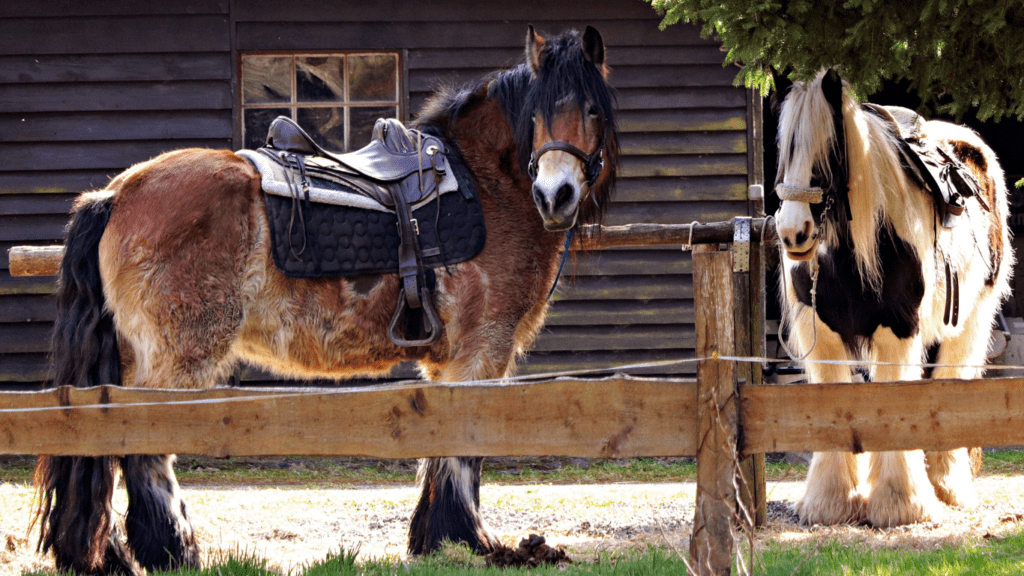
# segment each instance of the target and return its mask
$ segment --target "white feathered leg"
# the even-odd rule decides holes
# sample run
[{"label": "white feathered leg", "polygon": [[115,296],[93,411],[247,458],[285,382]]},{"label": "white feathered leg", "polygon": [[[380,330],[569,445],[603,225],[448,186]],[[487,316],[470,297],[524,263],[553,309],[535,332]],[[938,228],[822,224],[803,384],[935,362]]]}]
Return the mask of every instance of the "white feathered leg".
[{"label": "white feathered leg", "polygon": [[[889,527],[932,520],[937,521],[941,518],[943,507],[936,497],[928,477],[923,450],[904,452],[882,452],[872,454],[868,479],[870,491],[867,509],[868,522],[877,527]],[[871,358],[876,362],[898,364],[873,366],[872,381],[894,381],[916,379],[921,377],[921,367],[905,365],[919,363],[924,355],[920,336],[904,339],[897,338],[889,328],[879,327],[872,338]],[[886,416],[895,418],[895,412]]]}]

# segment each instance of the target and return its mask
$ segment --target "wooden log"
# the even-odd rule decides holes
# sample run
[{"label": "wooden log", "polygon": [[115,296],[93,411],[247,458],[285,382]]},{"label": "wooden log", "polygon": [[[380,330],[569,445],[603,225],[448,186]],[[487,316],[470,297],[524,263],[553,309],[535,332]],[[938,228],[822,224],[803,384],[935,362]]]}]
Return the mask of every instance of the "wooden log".
[{"label": "wooden log", "polygon": [[560,379],[536,383],[447,385],[434,383],[401,384],[375,388],[261,391],[228,388],[203,391],[176,391],[105,387],[82,389],[63,388],[41,392],[0,392],[0,454],[49,454],[80,455],[181,453],[212,456],[299,455],[339,455],[396,458],[460,456],[572,456],[598,458],[694,455],[696,385],[691,381],[616,377],[598,380]]},{"label": "wooden log", "polygon": [[708,358],[698,363],[697,405],[697,502],[690,548],[691,564],[699,576],[718,576],[730,574],[733,550],[732,525],[737,503],[735,490],[737,417],[736,386],[736,363],[718,359],[715,355],[732,355],[734,350],[732,253],[709,246],[700,246],[694,252],[695,311],[697,339],[696,354],[698,358]]},{"label": "wooden log", "polygon": [[[580,231],[584,247],[591,250],[601,250],[616,247],[650,245],[680,245],[691,243],[695,245],[731,242],[733,237],[733,223],[729,221],[703,224],[699,223],[693,225],[691,234],[691,224],[656,224],[644,223],[615,226],[587,225],[582,227]],[[766,219],[751,219],[751,240],[756,242],[761,240],[764,233]],[[774,222],[769,220],[769,236],[774,233]]]},{"label": "wooden log", "polygon": [[52,246],[17,246],[10,248],[8,252],[10,261],[10,275],[15,276],[52,276],[57,274],[64,249],[63,245],[54,245]]},{"label": "wooden log", "polygon": [[[584,247],[589,250],[600,250],[617,247],[663,245],[682,245],[692,240],[692,244],[726,243],[731,242],[733,225],[730,221],[694,225],[691,232],[691,224],[634,224],[619,226],[586,225],[581,227],[580,234],[584,241]],[[41,276],[56,275],[63,252],[62,246],[35,247],[31,246],[17,246],[9,250],[11,276]],[[752,219],[752,241],[759,241],[764,233],[766,219]],[[772,234],[773,226],[769,224],[768,235]]]},{"label": "wooden log", "polygon": [[792,451],[848,451],[855,452],[917,449],[942,450],[973,446],[1000,446],[1024,444],[1024,378],[995,378],[980,380],[929,380],[848,384],[797,384],[743,387],[741,391],[741,418],[743,429],[741,452],[745,454]]}]

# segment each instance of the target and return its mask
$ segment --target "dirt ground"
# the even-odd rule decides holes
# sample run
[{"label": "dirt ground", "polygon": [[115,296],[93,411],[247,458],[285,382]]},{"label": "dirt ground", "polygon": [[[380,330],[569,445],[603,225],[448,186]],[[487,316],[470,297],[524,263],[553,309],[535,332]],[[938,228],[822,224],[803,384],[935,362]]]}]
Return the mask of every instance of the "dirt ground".
[{"label": "dirt ground", "polygon": [[[359,557],[404,556],[409,518],[417,496],[413,485],[365,486],[322,489],[296,488],[254,488],[208,485],[189,485],[182,488],[206,559],[234,550],[252,551],[268,559],[272,566],[286,572],[323,558],[331,550],[359,548]],[[562,546],[576,559],[591,557],[601,550],[621,550],[653,544],[686,551],[694,510],[695,484],[685,483],[579,485],[484,485],[481,492],[483,516],[507,545],[515,546],[529,532],[544,534],[551,546]],[[808,543],[837,539],[862,542],[871,546],[922,549],[966,543],[977,543],[1018,527],[1024,519],[1024,477],[983,476],[977,480],[983,503],[974,510],[948,510],[944,522],[880,530],[862,527],[800,527],[793,522],[792,503],[802,494],[800,482],[768,482],[769,525],[755,534],[758,547],[769,540],[787,543]],[[54,566],[52,559],[35,554],[35,536],[29,532],[32,489],[27,485],[2,483],[0,487],[0,574],[20,574],[27,570]],[[123,515],[127,503],[120,493],[114,504]]]}]

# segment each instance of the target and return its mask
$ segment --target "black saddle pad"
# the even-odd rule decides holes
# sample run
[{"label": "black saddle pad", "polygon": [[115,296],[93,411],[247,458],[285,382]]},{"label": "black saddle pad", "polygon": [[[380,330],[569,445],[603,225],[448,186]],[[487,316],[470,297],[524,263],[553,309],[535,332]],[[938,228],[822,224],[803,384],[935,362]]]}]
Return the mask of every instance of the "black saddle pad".
[{"label": "black saddle pad", "polygon": [[[265,194],[272,244],[272,251],[276,265],[286,276],[304,278],[329,277],[397,272],[399,239],[396,215],[380,211],[322,204],[309,204],[289,198]],[[473,258],[483,249],[486,233],[483,215],[476,188],[471,175],[456,152],[446,154],[459,184],[459,191],[443,195],[413,212],[420,232],[418,238],[425,265],[435,267],[461,262]],[[325,188],[344,189],[342,185],[321,180],[317,184]]]}]

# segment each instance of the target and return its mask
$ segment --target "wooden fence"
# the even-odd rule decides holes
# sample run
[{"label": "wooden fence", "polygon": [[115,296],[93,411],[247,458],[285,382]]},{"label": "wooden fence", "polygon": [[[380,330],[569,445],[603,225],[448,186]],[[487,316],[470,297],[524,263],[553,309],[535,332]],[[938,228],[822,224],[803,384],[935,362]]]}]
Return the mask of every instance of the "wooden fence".
[{"label": "wooden fence", "polygon": [[[456,456],[568,456],[606,458],[653,456],[697,456],[697,506],[690,549],[693,567],[701,574],[729,574],[734,550],[734,517],[737,509],[736,474],[752,474],[741,464],[753,455],[779,451],[946,449],[965,446],[1024,444],[1024,378],[833,384],[759,385],[759,363],[736,358],[760,352],[760,333],[756,294],[744,293],[754,284],[761,295],[757,250],[743,251],[742,225],[729,225],[712,234],[713,226],[657,231],[673,243],[690,241],[692,229],[698,380],[618,377],[599,379],[559,378],[530,381],[448,384],[413,382],[370,388],[295,390],[218,389],[203,391],[146,390],[115,387],[0,393],[0,454],[59,454],[76,455],[181,453],[216,456],[271,455],[341,455],[392,458]],[[763,222],[747,222],[751,240],[758,240]],[[616,242],[616,230],[605,229],[603,242]]]}]

